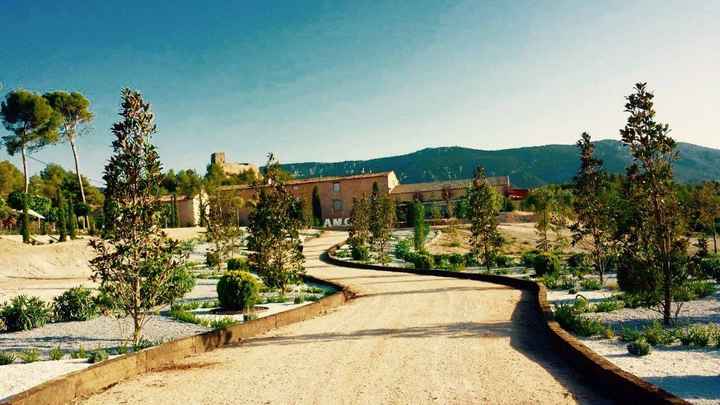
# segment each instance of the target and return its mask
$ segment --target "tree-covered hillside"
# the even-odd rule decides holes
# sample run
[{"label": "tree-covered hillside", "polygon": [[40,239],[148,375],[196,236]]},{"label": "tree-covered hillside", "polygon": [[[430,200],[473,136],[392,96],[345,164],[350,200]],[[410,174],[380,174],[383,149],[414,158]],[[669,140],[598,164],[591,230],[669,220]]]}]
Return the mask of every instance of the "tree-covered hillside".
[{"label": "tree-covered hillside", "polygon": [[[573,177],[579,165],[578,151],[575,145],[547,145],[541,146],[489,151],[458,147],[427,148],[410,154],[360,161],[349,161],[330,163],[309,162],[305,163],[286,164],[282,166],[297,177],[333,176],[394,170],[402,182],[411,183],[451,179],[471,178],[476,165],[483,165],[488,176],[509,175],[514,186],[519,187],[534,187],[542,184],[567,182]],[[679,142],[678,147],[680,158],[675,167],[676,177],[681,182],[695,182],[705,180],[720,180],[720,150]],[[630,158],[625,148],[619,141],[611,140],[596,141],[596,153],[599,158],[603,159],[607,170],[614,173],[622,173]]]}]

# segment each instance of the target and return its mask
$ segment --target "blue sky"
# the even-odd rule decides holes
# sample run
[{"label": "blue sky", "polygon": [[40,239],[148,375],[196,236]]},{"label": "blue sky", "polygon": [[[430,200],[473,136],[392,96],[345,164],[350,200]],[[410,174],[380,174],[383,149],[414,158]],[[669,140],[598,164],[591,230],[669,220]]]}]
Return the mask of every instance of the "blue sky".
[{"label": "blue sky", "polygon": [[[647,81],[655,91],[659,119],[670,123],[675,139],[720,148],[720,135],[714,119],[718,114],[720,87],[720,2],[625,1],[540,1],[526,2],[442,1],[211,1],[172,1],[76,2],[0,0],[0,81],[6,90],[21,87],[42,92],[55,89],[78,90],[90,97],[96,117],[92,133],[80,141],[82,169],[89,177],[98,178],[110,150],[110,127],[118,110],[120,89],[125,85],[141,90],[156,112],[159,132],[155,139],[166,167],[204,169],[212,151],[225,151],[230,160],[261,163],[270,150],[286,162],[361,159],[411,152],[424,147],[454,145],[490,149],[574,142],[585,129],[597,138],[618,138],[618,129],[624,125],[623,98],[637,81]],[[69,146],[57,145],[35,154],[36,158],[72,167]],[[38,162],[31,162],[33,172],[42,168]]]}]

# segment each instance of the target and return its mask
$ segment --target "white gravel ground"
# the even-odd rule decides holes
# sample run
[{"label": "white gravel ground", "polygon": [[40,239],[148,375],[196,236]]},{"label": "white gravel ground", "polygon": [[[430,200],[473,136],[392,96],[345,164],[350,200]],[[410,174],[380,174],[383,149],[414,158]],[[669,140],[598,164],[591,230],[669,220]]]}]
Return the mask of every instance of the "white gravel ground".
[{"label": "white gravel ground", "polygon": [[617,340],[580,339],[584,344],[597,353],[605,357],[610,361],[623,369],[695,404],[720,404],[720,353],[717,348],[707,349],[692,349],[679,346],[657,347],[647,356],[639,357],[631,355],[627,352],[626,343]]},{"label": "white gravel ground", "polygon": [[[649,355],[640,357],[630,355],[627,350],[627,344],[618,339],[578,338],[589,348],[623,369],[693,403],[700,404],[720,404],[720,348],[693,348],[683,347],[678,343],[665,347],[661,346],[655,347]],[[659,312],[645,308],[624,308],[610,313],[594,313],[585,315],[612,326],[616,333],[620,332],[624,326],[640,328],[660,318]],[[720,292],[713,296],[684,303],[678,319],[678,324],[707,323],[720,323]],[[554,304],[572,302],[578,294],[568,294],[566,290],[548,291],[548,301]],[[579,292],[591,302],[596,302],[617,293],[609,290]]]},{"label": "white gravel ground", "polygon": [[44,361],[26,364],[16,364],[3,366],[0,369],[0,401],[30,388],[41,383],[74,371],[86,368],[91,365],[84,359],[65,359],[56,361]]}]

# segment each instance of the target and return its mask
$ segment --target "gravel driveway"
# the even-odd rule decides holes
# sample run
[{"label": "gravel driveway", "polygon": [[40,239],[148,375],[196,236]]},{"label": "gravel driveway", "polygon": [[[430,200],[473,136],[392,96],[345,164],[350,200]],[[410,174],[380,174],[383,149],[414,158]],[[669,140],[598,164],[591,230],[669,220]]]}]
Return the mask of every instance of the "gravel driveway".
[{"label": "gravel driveway", "polygon": [[343,233],[327,232],[323,237],[310,241],[305,249],[309,274],[349,285],[362,296],[326,315],[278,329],[237,346],[189,357],[177,369],[143,375],[120,383],[105,392],[87,399],[88,404],[128,403],[163,404],[310,403],[314,404],[337,403],[439,403],[596,403],[605,401],[589,382],[579,380],[575,372],[550,351],[540,325],[535,323],[529,294],[501,286],[473,281],[333,267],[321,262],[317,258],[324,249],[346,237]]}]

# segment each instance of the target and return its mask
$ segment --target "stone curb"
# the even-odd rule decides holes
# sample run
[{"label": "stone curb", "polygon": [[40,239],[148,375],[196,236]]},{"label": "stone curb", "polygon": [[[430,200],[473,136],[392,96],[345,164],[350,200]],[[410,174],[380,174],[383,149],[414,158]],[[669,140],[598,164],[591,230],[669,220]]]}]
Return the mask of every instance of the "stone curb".
[{"label": "stone curb", "polygon": [[57,405],[69,403],[76,399],[88,396],[102,391],[130,377],[169,366],[191,355],[210,351],[223,346],[240,343],[244,340],[286,325],[313,318],[326,313],[330,310],[343,304],[355,295],[351,290],[339,284],[306,275],[305,280],[334,286],[339,291],[310,304],[272,315],[221,329],[179,339],[133,353],[117,357],[56,378],[0,401],[0,405]]},{"label": "stone curb", "polygon": [[408,273],[422,275],[475,280],[504,285],[514,288],[533,292],[534,300],[538,315],[546,326],[553,345],[552,349],[559,353],[583,375],[587,380],[604,387],[614,400],[624,403],[659,404],[688,404],[690,403],[620,368],[588,348],[573,336],[567,332],[556,322],[551,308],[547,300],[546,288],[542,283],[499,275],[455,272],[440,270],[419,270],[395,267],[390,267],[346,261],[333,257],[335,250],[347,242],[341,242],[328,249],[320,259],[332,265],[361,269]]}]

